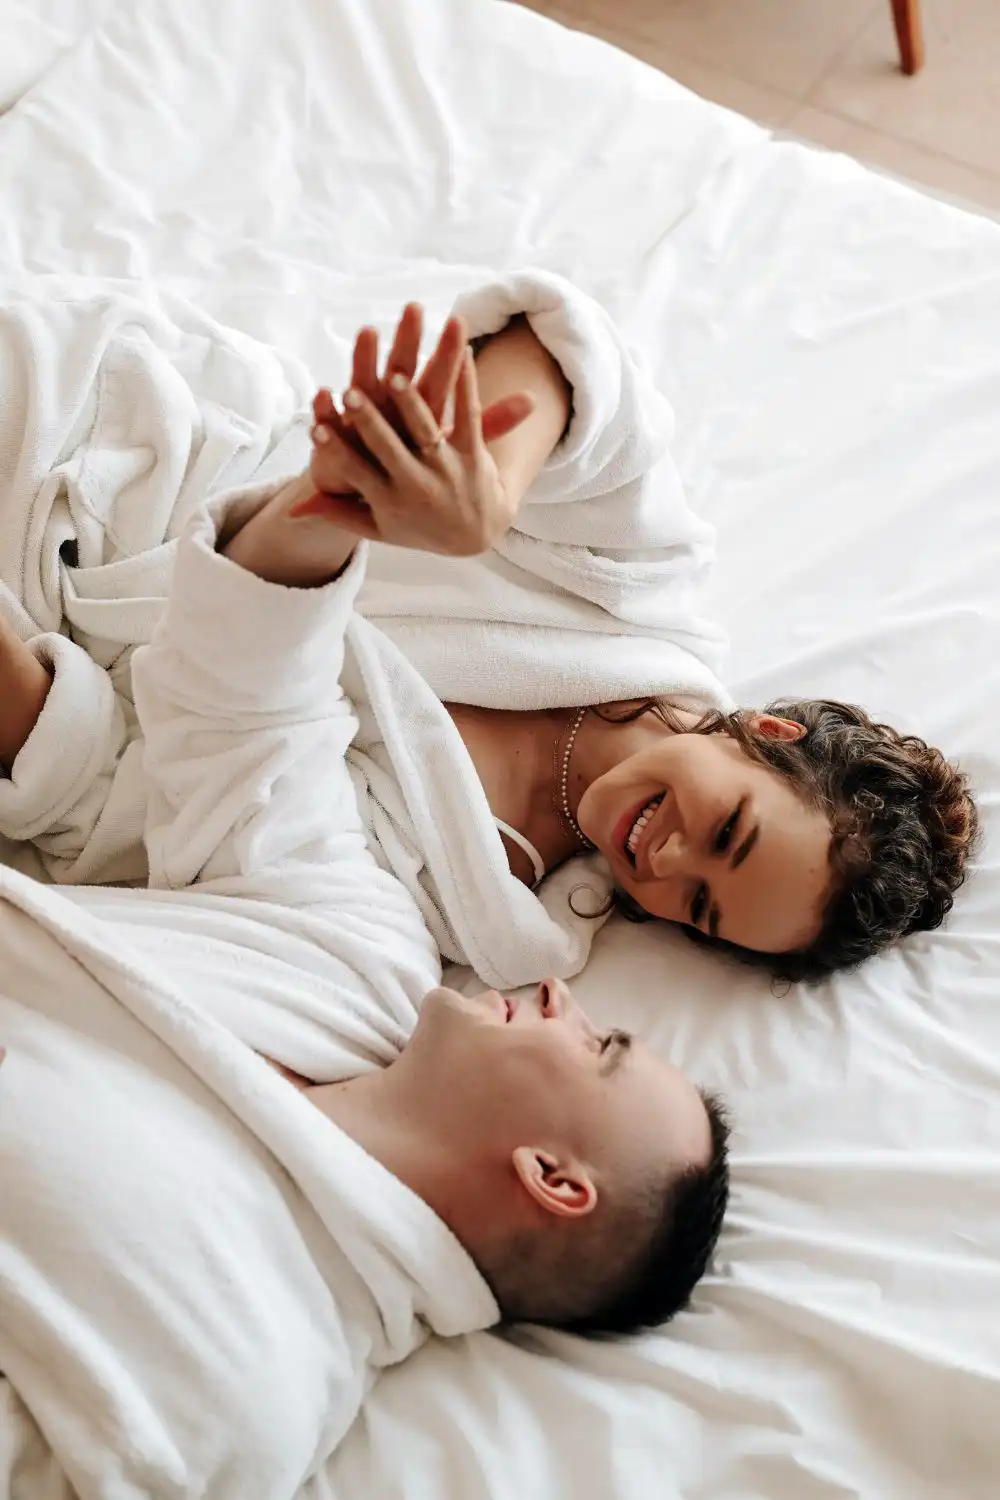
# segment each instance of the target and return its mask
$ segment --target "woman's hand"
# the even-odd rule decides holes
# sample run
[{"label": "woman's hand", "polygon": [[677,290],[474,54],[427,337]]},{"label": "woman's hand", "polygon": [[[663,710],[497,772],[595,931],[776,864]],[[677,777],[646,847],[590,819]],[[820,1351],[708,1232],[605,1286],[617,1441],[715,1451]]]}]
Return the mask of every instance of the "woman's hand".
[{"label": "woman's hand", "polygon": [[[323,515],[344,531],[393,545],[457,556],[472,556],[488,550],[512,524],[520,496],[512,498],[486,445],[476,370],[463,328],[454,319],[446,328],[417,388],[407,367],[388,368],[374,399],[354,385],[346,395],[344,417],[319,402],[311,476],[320,493],[295,506],[292,515]],[[514,393],[492,406],[490,427],[493,438],[511,432],[529,417],[535,405],[530,394]],[[454,420],[450,433],[441,424],[454,391]],[[370,392],[375,378],[369,367],[360,371]]]},{"label": "woman's hand", "polygon": [[[355,338],[350,389],[359,392],[368,399],[396,432],[406,441],[406,435],[390,391],[389,381],[396,374],[415,381],[423,330],[423,308],[412,302],[405,307],[398,323],[383,375],[379,374],[378,330],[364,326]],[[441,425],[450,424],[450,413],[459,366],[456,362],[456,354],[465,336],[464,326],[455,318],[446,324],[416,386]],[[322,387],[314,399],[313,410],[316,423],[329,425],[359,454],[364,454],[364,445],[351,423],[340,414],[328,389]],[[351,487],[342,481],[329,487],[329,493],[347,493]]]},{"label": "woman's hand", "polygon": [[[383,373],[380,377],[378,337],[376,329],[364,326],[356,336],[350,389],[365,395],[405,444],[412,447],[412,441],[393,396],[390,383],[395,375],[413,382],[438,425],[450,436],[453,427],[455,390],[468,338],[463,318],[449,318],[418,380],[416,375],[423,332],[423,308],[413,302],[403,309]],[[364,445],[350,419],[349,410],[342,417],[329,390],[322,387],[313,401],[315,423],[328,425],[358,453],[365,455]],[[483,439],[487,445],[512,430],[507,397],[490,403],[482,415]],[[350,487],[343,478],[338,482],[331,477],[327,493],[350,493]]]}]

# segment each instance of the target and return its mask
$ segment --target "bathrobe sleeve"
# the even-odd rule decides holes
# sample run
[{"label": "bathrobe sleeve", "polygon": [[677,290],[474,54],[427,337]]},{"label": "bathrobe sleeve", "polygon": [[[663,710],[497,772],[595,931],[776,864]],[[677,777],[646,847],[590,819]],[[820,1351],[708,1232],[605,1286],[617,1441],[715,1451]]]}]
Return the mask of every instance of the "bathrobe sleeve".
[{"label": "bathrobe sleeve", "polygon": [[178,535],[206,495],[281,474],[308,460],[307,428],[299,420],[314,387],[300,362],[221,325],[168,290],[121,278],[19,272],[5,275],[0,304],[0,612],[54,675],[43,713],[7,777],[0,778],[0,835],[34,845],[48,878],[62,884],[143,880],[141,752],[135,743],[129,672],[130,649],[149,640],[168,590]]},{"label": "bathrobe sleeve", "polygon": [[141,877],[144,867],[136,857],[142,826],[142,795],[137,748],[130,744],[131,705],[115,688],[110,674],[89,656],[86,650],[60,633],[33,634],[28,642],[33,653],[48,669],[53,680],[40,715],[7,775],[0,777],[0,834],[13,841],[35,843],[48,877],[60,883],[85,883],[97,876],[111,882]]},{"label": "bathrobe sleeve", "polygon": [[147,785],[146,841],[151,889],[198,888],[200,892],[244,899],[329,917],[342,933],[352,931],[396,952],[400,964],[436,982],[438,956],[414,901],[396,878],[380,868],[369,849],[345,755],[357,729],[356,713],[340,684],[347,626],[366,563],[366,544],[360,544],[339,578],[322,588],[292,589],[263,581],[216,551],[216,537],[232,504],[251,510],[275,492],[274,485],[219,499],[194,521],[181,541],[170,600],[151,644],[137,652],[132,665],[135,701],[144,740],[144,773]]},{"label": "bathrobe sleeve", "polygon": [[489,552],[473,558],[454,559],[375,546],[358,607],[408,658],[442,700],[513,710],[592,704],[662,693],[706,705],[732,707],[719,676],[726,646],[726,635],[704,612],[704,592],[715,556],[714,529],[688,505],[672,451],[674,412],[603,307],[572,284],[546,271],[522,271],[484,282],[458,299],[453,308],[477,341],[499,333],[514,316],[522,316],[562,370],[571,390],[571,416],[567,431],[524,496],[513,525]]}]

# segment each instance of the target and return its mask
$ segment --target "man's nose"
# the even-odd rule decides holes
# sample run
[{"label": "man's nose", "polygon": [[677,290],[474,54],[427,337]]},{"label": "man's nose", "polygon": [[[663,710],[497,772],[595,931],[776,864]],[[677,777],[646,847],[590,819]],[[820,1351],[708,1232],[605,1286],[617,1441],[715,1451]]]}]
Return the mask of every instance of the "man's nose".
[{"label": "man's nose", "polygon": [[543,1016],[549,1019],[565,1019],[573,1012],[579,1009],[568,987],[565,983],[553,976],[540,982],[538,993],[539,1008]]},{"label": "man's nose", "polygon": [[558,1019],[579,1027],[586,1032],[594,1033],[594,1028],[587,1015],[566,984],[558,978],[548,978],[539,985],[539,1008],[544,1019]]}]

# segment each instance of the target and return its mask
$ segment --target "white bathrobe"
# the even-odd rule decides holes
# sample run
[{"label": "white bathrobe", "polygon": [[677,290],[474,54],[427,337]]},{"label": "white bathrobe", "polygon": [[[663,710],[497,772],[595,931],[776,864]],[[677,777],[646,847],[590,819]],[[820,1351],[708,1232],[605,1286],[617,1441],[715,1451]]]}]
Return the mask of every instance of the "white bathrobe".
[{"label": "white bathrobe", "polygon": [[[356,790],[376,856],[412,892],[444,957],[471,964],[488,983],[509,987],[581,969],[598,923],[572,913],[569,893],[584,881],[592,890],[573,901],[578,912],[599,909],[610,885],[603,861],[572,861],[535,895],[514,879],[475,770],[441,702],[454,701],[508,709],[579,705],[658,693],[704,705],[728,702],[716,675],[724,638],[697,614],[697,593],[713,557],[712,531],[688,511],[670,455],[672,412],[634,363],[610,320],[595,303],[555,276],[529,273],[487,283],[457,304],[474,335],[496,332],[522,311],[573,387],[570,429],[522,503],[515,527],[486,557],[462,561],[376,547],[349,631],[345,683],[361,722],[351,754]],[[179,525],[207,487],[306,462],[305,427],[291,416],[307,385],[302,372],[280,364],[274,354],[215,327],[171,300],[100,298],[86,314],[70,303],[58,328],[39,293],[16,309],[21,379],[31,387],[33,404],[0,444],[13,452],[0,571],[10,589],[9,611],[37,652],[54,666],[55,682],[39,724],[0,791],[0,834],[35,841],[53,880],[91,881],[142,877],[140,830],[146,791],[130,703],[129,648],[148,637],[163,604]],[[71,328],[84,350],[88,317],[100,350],[62,374],[73,400],[51,378]]]},{"label": "white bathrobe", "polygon": [[261,582],[214,553],[216,505],[181,542],[172,595],[154,643],[134,657],[135,702],[146,743],[148,890],[60,889],[0,870],[0,1152],[0,1494],[109,1500],[201,1496],[209,1500],[273,1500],[312,1493],[378,1369],[403,1359],[433,1330],[451,1336],[496,1322],[497,1305],[471,1260],[437,1216],[249,1049],[255,1048],[312,1077],[334,1080],[392,1061],[410,1034],[419,1002],[438,977],[438,957],[412,897],[372,858],[344,758],[357,724],[337,681],[345,633],[365,564],[363,546],[341,579],[323,590],[292,591]]}]

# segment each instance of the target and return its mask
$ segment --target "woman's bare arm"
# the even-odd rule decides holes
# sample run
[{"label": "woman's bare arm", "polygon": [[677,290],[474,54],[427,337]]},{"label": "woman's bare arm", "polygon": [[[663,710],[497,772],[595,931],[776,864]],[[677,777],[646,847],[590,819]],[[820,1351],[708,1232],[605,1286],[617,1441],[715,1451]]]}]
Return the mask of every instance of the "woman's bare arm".
[{"label": "woman's bare arm", "polygon": [[[571,389],[557,363],[534,334],[525,316],[517,315],[500,332],[474,340],[475,365],[482,436],[515,509],[566,430],[571,412]],[[416,374],[423,318],[419,304],[410,304],[403,312],[383,373],[379,375],[378,338],[374,328],[363,328],[356,337],[351,388],[368,400],[405,442],[411,440],[392,391],[393,378],[401,375],[416,388],[439,425],[447,422],[468,338],[463,318],[450,317],[419,378]],[[327,425],[356,452],[364,455],[365,448],[348,400],[341,414],[327,389],[320,390],[313,407],[318,427]],[[345,473],[339,473],[330,451],[324,468],[327,494],[347,494],[352,487]]]},{"label": "woman's bare arm", "polygon": [[481,344],[476,359],[479,394],[484,413],[515,395],[527,394],[533,402],[532,412],[513,430],[491,441],[488,428],[484,435],[508,494],[518,504],[564,434],[571,414],[571,389],[556,361],[540,342],[523,316],[515,317],[504,329]]},{"label": "woman's bare arm", "polygon": [[[371,330],[362,330],[356,347],[353,390],[363,392],[365,411],[347,409],[342,419],[324,391],[317,401],[317,431],[325,445],[320,462],[313,463],[313,483],[307,475],[273,498],[223,549],[230,558],[271,581],[302,587],[327,582],[346,563],[357,537],[367,535],[403,545],[421,545],[415,536],[394,535],[378,525],[354,488],[368,489],[357,461],[369,458],[364,432],[377,412],[406,440],[411,440],[399,401],[413,399],[392,394],[391,373],[413,379],[419,341],[419,308],[405,312],[382,381],[376,373],[377,343]],[[510,518],[565,431],[571,408],[571,390],[559,367],[522,317],[515,317],[503,330],[481,343],[475,360],[476,422],[498,475]],[[457,389],[466,341],[461,320],[449,320],[421,381],[408,389],[423,392],[432,415],[439,417]],[[425,545],[448,551],[446,538],[427,536]],[[322,485],[316,506],[302,503],[312,488]],[[400,494],[406,499],[405,464],[400,471]],[[415,506],[425,498],[416,484],[412,495]],[[411,478],[420,478],[414,463]]]}]

